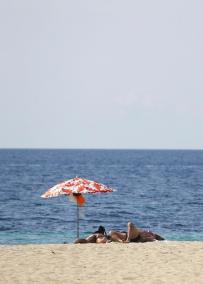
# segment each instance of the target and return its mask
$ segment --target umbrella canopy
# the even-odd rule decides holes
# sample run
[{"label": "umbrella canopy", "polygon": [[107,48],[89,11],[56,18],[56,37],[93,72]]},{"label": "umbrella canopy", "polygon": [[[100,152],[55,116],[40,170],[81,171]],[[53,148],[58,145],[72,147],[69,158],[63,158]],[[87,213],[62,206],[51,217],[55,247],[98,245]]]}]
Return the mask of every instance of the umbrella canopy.
[{"label": "umbrella canopy", "polygon": [[76,178],[70,179],[54,186],[47,191],[43,194],[40,196],[44,198],[55,197],[60,195],[67,194],[68,195],[73,194],[96,193],[111,192],[115,191],[115,190],[100,183],[93,181],[77,177]]},{"label": "umbrella canopy", "polygon": [[91,194],[98,193],[112,192],[116,190],[97,182],[85,179],[79,177],[75,177],[75,178],[67,180],[58,184],[57,184],[41,195],[42,198],[46,198],[55,197],[62,195],[66,195],[70,196],[76,201],[77,205],[77,237],[79,237],[79,206],[82,206],[85,202],[85,200],[82,194],[89,193]]}]

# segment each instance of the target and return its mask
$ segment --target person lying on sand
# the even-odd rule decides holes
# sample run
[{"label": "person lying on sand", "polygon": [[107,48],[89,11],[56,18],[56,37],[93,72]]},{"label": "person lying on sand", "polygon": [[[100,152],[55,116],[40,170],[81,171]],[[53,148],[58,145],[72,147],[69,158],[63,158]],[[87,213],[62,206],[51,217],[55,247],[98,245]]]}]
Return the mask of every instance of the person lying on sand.
[{"label": "person lying on sand", "polygon": [[109,242],[108,239],[105,228],[103,226],[99,226],[98,230],[94,232],[89,236],[85,238],[76,239],[74,243],[74,244],[78,244],[78,243],[82,244],[89,243],[105,243]]},{"label": "person lying on sand", "polygon": [[123,231],[113,231],[113,230],[108,233],[108,237],[111,241],[118,242],[126,243],[133,242],[150,242],[158,240],[160,241],[165,239],[164,238],[155,233],[148,231],[138,229],[133,223],[129,222],[127,225],[128,228],[127,232]]},{"label": "person lying on sand", "polygon": [[82,243],[80,244],[89,243],[100,243],[119,242],[123,243],[136,242],[152,242],[157,240],[162,241],[160,240],[164,240],[164,238],[157,234],[150,231],[141,230],[136,227],[133,223],[129,222],[128,222],[127,226],[128,228],[127,232],[125,231],[117,231],[111,230],[107,236],[105,228],[103,226],[99,226],[98,230],[96,231],[86,238],[78,239],[74,242],[75,244]]}]

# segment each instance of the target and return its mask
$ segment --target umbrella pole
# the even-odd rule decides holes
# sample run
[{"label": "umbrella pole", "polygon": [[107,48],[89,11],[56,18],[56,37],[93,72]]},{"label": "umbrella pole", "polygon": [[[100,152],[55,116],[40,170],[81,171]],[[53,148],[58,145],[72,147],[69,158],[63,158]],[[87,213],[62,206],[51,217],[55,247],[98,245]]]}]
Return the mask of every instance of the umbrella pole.
[{"label": "umbrella pole", "polygon": [[79,206],[77,202],[77,238],[79,238]]}]

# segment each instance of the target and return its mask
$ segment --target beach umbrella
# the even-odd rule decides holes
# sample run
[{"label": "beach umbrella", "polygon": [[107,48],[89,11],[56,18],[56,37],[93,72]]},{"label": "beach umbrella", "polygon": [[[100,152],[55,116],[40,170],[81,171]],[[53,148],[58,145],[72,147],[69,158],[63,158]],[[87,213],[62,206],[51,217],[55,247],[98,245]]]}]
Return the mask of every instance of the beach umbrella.
[{"label": "beach umbrella", "polygon": [[85,201],[83,194],[90,193],[88,194],[101,193],[112,192],[116,190],[95,181],[93,181],[78,177],[75,177],[75,178],[67,180],[58,184],[57,184],[49,189],[45,193],[41,195],[42,198],[46,198],[55,197],[62,195],[68,195],[71,199],[75,201],[77,205],[77,238],[79,238],[79,207],[84,205]]}]

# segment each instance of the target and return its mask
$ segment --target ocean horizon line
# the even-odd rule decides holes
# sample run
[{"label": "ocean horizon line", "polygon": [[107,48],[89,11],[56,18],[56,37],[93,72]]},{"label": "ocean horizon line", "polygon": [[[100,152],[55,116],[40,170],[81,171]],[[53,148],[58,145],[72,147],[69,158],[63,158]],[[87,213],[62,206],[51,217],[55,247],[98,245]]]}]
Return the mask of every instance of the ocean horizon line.
[{"label": "ocean horizon line", "polygon": [[0,147],[0,150],[77,150],[93,150],[98,151],[96,150],[107,151],[203,151],[203,148],[163,148],[78,148],[74,148],[52,147]]}]

